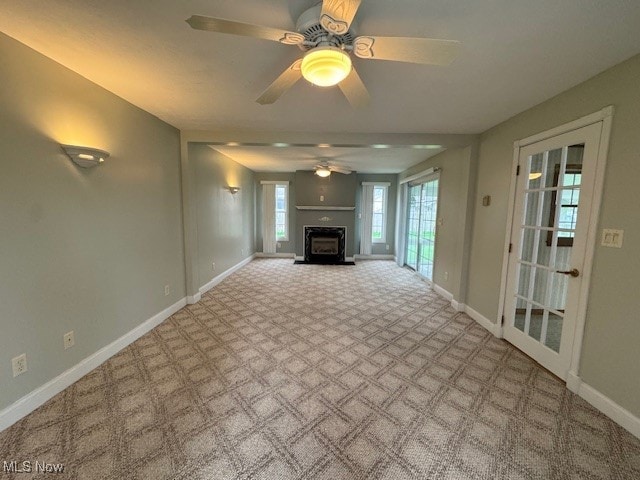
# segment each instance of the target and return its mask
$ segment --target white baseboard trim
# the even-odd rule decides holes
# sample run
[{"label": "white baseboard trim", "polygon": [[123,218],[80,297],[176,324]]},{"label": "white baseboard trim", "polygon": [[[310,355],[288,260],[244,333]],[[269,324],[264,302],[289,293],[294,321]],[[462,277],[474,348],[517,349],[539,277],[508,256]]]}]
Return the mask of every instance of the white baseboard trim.
[{"label": "white baseboard trim", "polygon": [[455,299],[451,299],[451,304],[454,309],[455,310],[459,312],[465,312],[466,308],[466,305],[455,300]]},{"label": "white baseboard trim", "polygon": [[255,255],[256,258],[295,258],[295,254],[293,253],[271,253],[257,252]]},{"label": "white baseboard trim", "polygon": [[230,275],[249,263],[253,260],[256,255],[257,254],[253,254],[237,264],[216,276],[206,284],[199,288],[200,295],[204,294],[210,290],[215,286],[221,282]]},{"label": "white baseboard trim", "polygon": [[445,289],[437,284],[432,282],[431,284],[433,289],[436,293],[444,298],[448,301],[450,302],[454,300],[453,294],[449,292]]},{"label": "white baseboard trim", "polygon": [[187,296],[187,304],[194,304],[201,300],[201,293],[199,292],[191,296]]},{"label": "white baseboard trim", "polygon": [[384,254],[373,254],[367,255],[359,254],[355,254],[354,257],[355,260],[395,260],[395,256],[394,255]]},{"label": "white baseboard trim", "polygon": [[453,309],[459,312],[464,312],[466,307],[465,304],[458,302],[454,297],[454,295],[442,287],[432,282],[432,287],[435,292],[450,302]]},{"label": "white baseboard trim", "polygon": [[484,316],[466,304],[464,311],[473,319],[482,326],[490,332],[497,338],[503,338],[502,326],[500,324],[494,323]]},{"label": "white baseboard trim", "polygon": [[567,380],[567,387],[605,415],[635,436],[640,439],[640,419],[624,408],[591,386],[584,382],[571,371]]},{"label": "white baseboard trim", "polygon": [[571,371],[569,371],[567,375],[566,383],[566,387],[573,393],[578,394],[582,382],[581,378]]},{"label": "white baseboard trim", "polygon": [[186,305],[186,297],[145,321],[113,342],[87,357],[74,366],[70,368],[48,382],[32,391],[1,411],[0,412],[0,431],[3,431],[59,393],[66,388],[71,385],[142,336],[154,328]]}]

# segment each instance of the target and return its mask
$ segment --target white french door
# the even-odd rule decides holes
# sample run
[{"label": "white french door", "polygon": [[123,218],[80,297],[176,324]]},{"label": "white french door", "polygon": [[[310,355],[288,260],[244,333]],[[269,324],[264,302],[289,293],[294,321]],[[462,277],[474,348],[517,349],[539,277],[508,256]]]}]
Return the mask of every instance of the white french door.
[{"label": "white french door", "polygon": [[585,292],[582,286],[587,249],[587,235],[591,222],[595,221],[591,216],[602,124],[598,122],[520,148],[518,158],[518,174],[517,179],[504,308],[504,337],[557,376],[566,379],[571,363],[579,305]]}]

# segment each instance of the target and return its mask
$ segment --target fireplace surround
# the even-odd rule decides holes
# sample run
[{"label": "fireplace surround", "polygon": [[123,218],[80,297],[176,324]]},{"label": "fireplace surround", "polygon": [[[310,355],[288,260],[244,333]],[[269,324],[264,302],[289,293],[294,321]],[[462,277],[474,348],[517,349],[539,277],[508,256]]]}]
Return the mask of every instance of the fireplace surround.
[{"label": "fireplace surround", "polygon": [[346,227],[340,226],[304,226],[304,261],[308,263],[331,264],[341,264],[345,262]]}]

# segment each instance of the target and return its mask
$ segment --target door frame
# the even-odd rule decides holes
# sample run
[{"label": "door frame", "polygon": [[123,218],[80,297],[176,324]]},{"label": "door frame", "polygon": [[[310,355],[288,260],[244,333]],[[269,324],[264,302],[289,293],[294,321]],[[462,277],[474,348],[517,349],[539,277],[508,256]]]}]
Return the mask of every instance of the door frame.
[{"label": "door frame", "polygon": [[585,261],[583,266],[581,287],[579,295],[570,364],[566,381],[569,390],[577,389],[580,382],[579,375],[579,370],[585,323],[588,298],[590,288],[593,259],[599,231],[599,215],[603,191],[605,170],[614,110],[614,106],[608,106],[596,112],[560,126],[536,134],[514,142],[514,147],[509,195],[508,208],[501,276],[501,281],[498,310],[499,338],[503,337],[504,310],[507,291],[507,277],[509,266],[509,247],[512,242],[511,237],[515,211],[517,176],[517,171],[521,148],[583,127],[601,122],[602,126],[597,155],[593,188],[592,207],[589,213],[589,218],[585,250]]}]

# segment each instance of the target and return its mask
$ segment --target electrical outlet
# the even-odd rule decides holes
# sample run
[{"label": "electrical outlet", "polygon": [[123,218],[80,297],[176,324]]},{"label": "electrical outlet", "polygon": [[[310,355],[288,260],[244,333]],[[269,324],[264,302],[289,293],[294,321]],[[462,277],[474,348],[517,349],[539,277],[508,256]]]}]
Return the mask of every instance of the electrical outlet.
[{"label": "electrical outlet", "polygon": [[167,297],[170,293],[170,287],[169,285],[165,285],[164,290],[165,297],[166,295]]},{"label": "electrical outlet", "polygon": [[19,375],[24,373],[28,370],[27,365],[27,361],[26,354],[24,353],[12,359],[13,378]]},{"label": "electrical outlet", "polygon": [[444,279],[445,281],[448,280],[449,276],[449,273],[448,272],[444,272]]},{"label": "electrical outlet", "polygon": [[216,267],[216,266],[215,262],[212,262],[212,271],[214,271]]},{"label": "electrical outlet", "polygon": [[386,250],[389,251],[390,249],[390,248],[389,244],[386,244]]},{"label": "electrical outlet", "polygon": [[65,350],[70,348],[74,346],[75,342],[74,335],[74,331],[67,332],[69,333],[64,334],[63,339],[64,348]]}]

